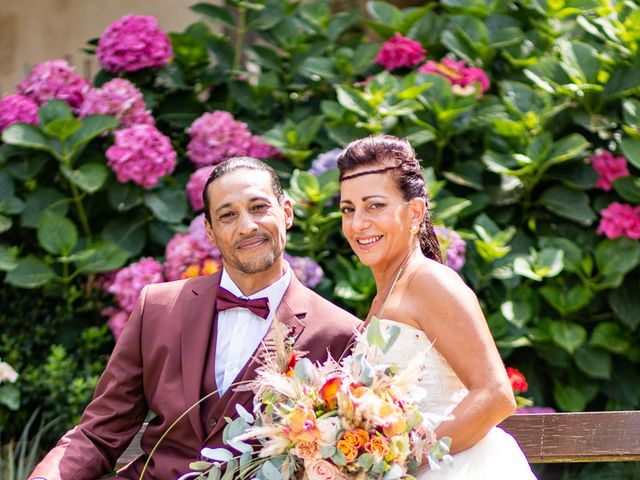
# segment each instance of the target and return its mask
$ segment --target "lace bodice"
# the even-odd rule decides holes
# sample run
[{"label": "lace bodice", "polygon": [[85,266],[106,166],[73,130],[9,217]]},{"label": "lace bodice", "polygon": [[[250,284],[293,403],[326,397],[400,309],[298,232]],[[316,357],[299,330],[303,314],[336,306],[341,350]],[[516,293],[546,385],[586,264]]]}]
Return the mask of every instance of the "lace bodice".
[{"label": "lace bodice", "polygon": [[400,330],[399,336],[389,350],[385,353],[374,347],[367,346],[366,335],[362,335],[355,346],[356,352],[360,349],[368,349],[368,355],[373,355],[377,363],[396,364],[400,369],[406,367],[410,361],[419,356],[426,368],[420,370],[425,373],[416,379],[416,384],[424,388],[427,393],[425,398],[420,401],[422,411],[429,414],[427,418],[433,418],[433,429],[442,421],[467,394],[467,390],[443,356],[439,353],[424,331],[407,324],[387,319],[380,319],[381,331],[387,331],[393,326],[398,326]]}]

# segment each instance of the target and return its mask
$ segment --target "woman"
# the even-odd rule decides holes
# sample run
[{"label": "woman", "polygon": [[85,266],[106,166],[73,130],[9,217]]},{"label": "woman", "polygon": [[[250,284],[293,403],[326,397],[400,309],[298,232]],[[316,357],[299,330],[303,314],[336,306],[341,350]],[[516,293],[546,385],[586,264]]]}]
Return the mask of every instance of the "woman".
[{"label": "woman", "polygon": [[340,171],[342,224],[344,234],[360,261],[371,269],[376,282],[377,294],[371,306],[369,318],[374,315],[380,318],[383,328],[400,327],[400,336],[384,356],[383,361],[400,365],[419,353],[426,352],[428,368],[426,377],[418,379],[429,393],[423,404],[425,412],[444,418],[435,430],[438,438],[445,436],[452,438],[451,453],[455,453],[452,467],[445,466],[440,470],[424,471],[417,477],[422,480],[443,479],[487,479],[492,478],[535,479],[525,458],[514,439],[495,425],[514,412],[515,401],[504,367],[476,297],[455,272],[441,263],[441,255],[427,206],[427,192],[420,165],[408,141],[381,134],[352,142],[337,159]]}]

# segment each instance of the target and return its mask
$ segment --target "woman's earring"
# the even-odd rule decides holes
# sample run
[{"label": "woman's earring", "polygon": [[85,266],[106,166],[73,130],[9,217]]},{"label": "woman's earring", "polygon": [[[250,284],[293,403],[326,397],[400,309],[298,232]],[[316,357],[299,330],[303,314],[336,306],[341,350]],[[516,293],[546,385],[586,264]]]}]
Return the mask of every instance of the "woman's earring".
[{"label": "woman's earring", "polygon": [[416,235],[419,231],[420,229],[419,225],[412,225],[410,228],[410,232],[412,235]]}]

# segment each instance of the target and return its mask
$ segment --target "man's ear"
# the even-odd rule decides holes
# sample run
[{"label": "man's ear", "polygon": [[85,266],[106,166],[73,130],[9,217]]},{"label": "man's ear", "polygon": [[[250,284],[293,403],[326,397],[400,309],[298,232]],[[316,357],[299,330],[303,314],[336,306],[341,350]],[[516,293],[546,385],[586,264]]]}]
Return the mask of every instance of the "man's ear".
[{"label": "man's ear", "polygon": [[290,199],[286,198],[283,205],[283,210],[285,214],[285,220],[286,230],[290,229],[293,224],[294,214],[292,203]]},{"label": "man's ear", "polygon": [[215,236],[213,230],[213,229],[209,221],[208,221],[205,216],[203,219],[205,225],[205,229],[207,236],[209,240],[212,244],[216,244]]},{"label": "man's ear", "polygon": [[420,225],[425,217],[426,211],[426,203],[425,199],[420,197],[416,197],[409,201],[409,205],[411,213],[412,222],[416,225]]}]

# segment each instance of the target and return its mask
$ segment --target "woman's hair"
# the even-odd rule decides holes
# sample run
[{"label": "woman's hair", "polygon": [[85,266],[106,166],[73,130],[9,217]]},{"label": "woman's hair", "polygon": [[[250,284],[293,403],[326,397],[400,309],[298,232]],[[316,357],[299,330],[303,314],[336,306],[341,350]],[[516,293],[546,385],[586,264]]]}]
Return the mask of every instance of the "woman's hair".
[{"label": "woman's hair", "polygon": [[[422,252],[426,257],[442,263],[440,247],[432,222],[428,204],[428,197],[427,190],[421,167],[414,150],[407,140],[389,135],[373,135],[368,137],[356,140],[350,143],[339,156],[337,160],[340,173],[340,181],[363,175],[387,172],[392,174],[405,202],[417,197],[424,199],[427,205],[425,215],[420,226],[419,239]],[[369,165],[371,169],[351,175],[348,172]]]}]

